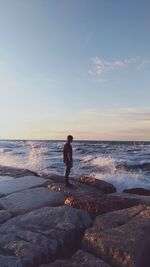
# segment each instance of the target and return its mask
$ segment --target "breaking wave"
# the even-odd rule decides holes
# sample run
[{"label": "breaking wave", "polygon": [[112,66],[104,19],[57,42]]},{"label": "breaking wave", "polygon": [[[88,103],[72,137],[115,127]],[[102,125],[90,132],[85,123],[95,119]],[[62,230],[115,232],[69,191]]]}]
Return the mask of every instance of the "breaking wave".
[{"label": "breaking wave", "polygon": [[89,168],[90,170],[90,176],[95,178],[97,179],[101,179],[113,184],[117,189],[120,193],[123,189],[133,188],[131,187],[137,187],[150,188],[150,179],[144,175],[143,170],[144,169],[145,170],[149,169],[150,165],[150,163],[137,164],[133,165],[128,165],[123,162],[119,163],[118,163],[116,159],[110,157],[99,157],[85,156],[83,160],[80,167],[86,169],[84,168]]}]

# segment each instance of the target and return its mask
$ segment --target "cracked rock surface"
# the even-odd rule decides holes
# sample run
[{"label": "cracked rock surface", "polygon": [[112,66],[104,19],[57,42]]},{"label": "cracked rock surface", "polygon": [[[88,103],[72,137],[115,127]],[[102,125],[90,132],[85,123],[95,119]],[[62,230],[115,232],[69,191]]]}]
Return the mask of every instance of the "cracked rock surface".
[{"label": "cracked rock surface", "polygon": [[[140,205],[125,209],[116,211],[101,215],[96,217],[92,227],[86,230],[84,237],[82,241],[82,247],[86,250],[103,259],[113,266],[122,267],[132,267],[139,266],[144,267],[145,265],[142,265],[145,260],[143,256],[146,251],[138,249],[142,247],[148,250],[147,240],[150,240],[150,206]],[[149,259],[148,256],[147,263]],[[148,267],[150,265],[146,265]]]}]

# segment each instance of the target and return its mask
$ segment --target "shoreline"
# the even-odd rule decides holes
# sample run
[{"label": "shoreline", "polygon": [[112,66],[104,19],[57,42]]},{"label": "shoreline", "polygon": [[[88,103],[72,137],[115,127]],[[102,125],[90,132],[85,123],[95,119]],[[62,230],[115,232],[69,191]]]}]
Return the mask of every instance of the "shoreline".
[{"label": "shoreline", "polygon": [[[0,231],[1,235],[0,248],[0,266],[23,267],[34,267],[85,266],[120,267],[126,262],[126,267],[143,267],[139,264],[143,261],[142,254],[136,251],[138,244],[148,248],[147,237],[150,233],[149,227],[150,215],[150,196],[144,196],[136,194],[126,193],[117,193],[115,187],[111,184],[104,181],[85,176],[80,176],[75,179],[70,178],[73,187],[65,187],[64,182],[64,177],[56,175],[38,175],[28,170],[15,168],[3,167],[3,177],[2,174],[2,168],[0,176],[4,178],[0,180]],[[124,237],[126,237],[126,242],[127,246],[124,246]],[[119,231],[121,231],[122,239],[121,241]],[[130,236],[132,236],[132,242],[130,242]],[[107,249],[107,254],[103,253]],[[127,234],[128,230],[129,236]]]}]

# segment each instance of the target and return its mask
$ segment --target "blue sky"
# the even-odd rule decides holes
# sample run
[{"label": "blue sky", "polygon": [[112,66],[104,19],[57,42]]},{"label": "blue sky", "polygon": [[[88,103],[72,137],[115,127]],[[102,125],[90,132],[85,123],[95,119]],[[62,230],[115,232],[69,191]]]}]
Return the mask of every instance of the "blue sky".
[{"label": "blue sky", "polygon": [[9,0],[0,2],[0,31],[1,35],[0,50],[0,139],[65,139],[68,134],[74,135],[75,139],[120,140],[150,140],[150,36],[150,2],[146,0],[141,1],[137,0],[116,1],[108,0]]}]

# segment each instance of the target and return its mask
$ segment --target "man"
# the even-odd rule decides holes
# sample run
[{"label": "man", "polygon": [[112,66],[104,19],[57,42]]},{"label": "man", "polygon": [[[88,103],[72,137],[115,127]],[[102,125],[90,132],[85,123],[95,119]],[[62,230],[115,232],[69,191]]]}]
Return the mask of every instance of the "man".
[{"label": "man", "polygon": [[73,165],[72,151],[72,147],[71,144],[73,141],[73,136],[69,135],[68,134],[67,141],[64,146],[63,150],[63,154],[64,162],[66,166],[65,179],[65,185],[67,186],[71,186],[71,185],[68,180],[69,180],[69,176],[71,169]]}]

